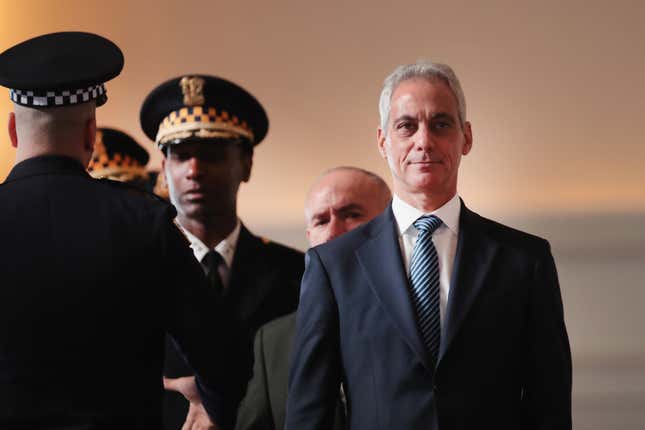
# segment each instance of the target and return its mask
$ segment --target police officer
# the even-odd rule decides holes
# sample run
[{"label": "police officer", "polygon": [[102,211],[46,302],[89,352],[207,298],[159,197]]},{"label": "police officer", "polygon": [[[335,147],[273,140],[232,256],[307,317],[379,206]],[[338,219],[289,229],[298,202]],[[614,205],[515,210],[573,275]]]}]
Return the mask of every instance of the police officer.
[{"label": "police officer", "polygon": [[[0,429],[148,429],[161,427],[162,367],[165,331],[170,333],[197,375],[197,385],[204,407],[214,422],[224,428],[232,426],[239,396],[235,363],[249,360],[242,353],[226,310],[215,306],[202,272],[179,229],[172,223],[176,213],[171,206],[149,194],[122,183],[91,178],[85,170],[94,148],[96,128],[95,109],[106,101],[105,82],[119,75],[124,63],[120,48],[105,38],[90,33],[68,32],[44,35],[26,41],[0,54],[0,85],[8,87],[14,106],[8,126],[11,143],[16,149],[16,163],[5,182],[0,185],[0,280]],[[235,360],[211,347],[214,341],[224,351],[238,351]]]},{"label": "police officer", "polygon": [[[170,197],[178,212],[177,220],[189,239],[196,259],[201,262],[211,283],[211,288],[220,298],[219,302],[232,311],[234,322],[247,330],[248,351],[252,351],[252,336],[259,327],[270,320],[294,311],[297,305],[300,281],[304,267],[303,253],[253,235],[237,216],[237,197],[240,184],[250,179],[254,147],[264,139],[268,129],[268,119],[264,109],[254,97],[241,87],[225,79],[204,75],[184,75],[162,83],[148,95],[141,108],[140,119],[145,134],[159,146],[164,155],[162,167],[168,186]],[[166,404],[165,427],[170,430],[181,428],[187,405],[184,399],[170,392]],[[173,378],[189,374],[174,354],[170,351],[165,373]],[[251,373],[251,365],[241,361],[236,368],[246,375],[238,382],[244,391]]]},{"label": "police officer", "polygon": [[94,150],[87,170],[92,177],[101,179],[105,178],[128,183],[142,188],[149,189],[153,181],[146,169],[149,158],[148,152],[132,137],[123,131],[107,127],[101,127],[97,129]]}]

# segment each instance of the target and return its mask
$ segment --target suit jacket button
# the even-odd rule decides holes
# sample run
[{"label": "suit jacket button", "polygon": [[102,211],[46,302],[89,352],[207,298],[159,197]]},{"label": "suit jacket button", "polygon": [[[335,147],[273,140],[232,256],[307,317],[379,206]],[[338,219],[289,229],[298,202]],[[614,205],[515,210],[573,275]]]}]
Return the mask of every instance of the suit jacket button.
[{"label": "suit jacket button", "polygon": [[435,384],[433,386],[433,391],[436,393],[440,392],[439,391],[439,386]]}]

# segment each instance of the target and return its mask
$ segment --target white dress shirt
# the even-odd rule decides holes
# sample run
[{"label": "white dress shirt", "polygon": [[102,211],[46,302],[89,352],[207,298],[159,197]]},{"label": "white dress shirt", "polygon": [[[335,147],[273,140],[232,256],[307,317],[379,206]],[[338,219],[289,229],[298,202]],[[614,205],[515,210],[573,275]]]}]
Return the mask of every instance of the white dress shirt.
[{"label": "white dress shirt", "polygon": [[403,201],[398,196],[394,195],[392,205],[393,212],[398,228],[400,245],[407,275],[409,276],[411,258],[418,235],[418,231],[414,225],[415,220],[424,215],[434,215],[440,218],[444,223],[432,234],[432,240],[437,252],[440,274],[440,317],[443,324],[450,290],[450,285],[457,245],[459,228],[459,221],[461,205],[458,195],[456,195],[444,205],[432,212],[425,213]]},{"label": "white dress shirt", "polygon": [[[228,288],[230,281],[230,274],[237,244],[241,227],[241,223],[238,218],[235,228],[226,238],[220,242],[213,248],[223,258],[223,263],[217,268],[224,288]],[[205,255],[209,252],[209,248],[198,238],[186,229],[181,227],[190,243],[190,246],[197,260],[201,262]]]}]

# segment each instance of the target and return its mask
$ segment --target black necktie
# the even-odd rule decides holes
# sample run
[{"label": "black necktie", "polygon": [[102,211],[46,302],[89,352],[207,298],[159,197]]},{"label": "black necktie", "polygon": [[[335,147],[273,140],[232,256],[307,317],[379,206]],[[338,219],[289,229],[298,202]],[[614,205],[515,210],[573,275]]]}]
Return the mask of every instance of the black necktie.
[{"label": "black necktie", "polygon": [[209,283],[216,296],[221,296],[223,292],[223,284],[219,272],[219,267],[223,260],[222,256],[216,250],[210,250],[204,257],[201,262],[203,268]]}]

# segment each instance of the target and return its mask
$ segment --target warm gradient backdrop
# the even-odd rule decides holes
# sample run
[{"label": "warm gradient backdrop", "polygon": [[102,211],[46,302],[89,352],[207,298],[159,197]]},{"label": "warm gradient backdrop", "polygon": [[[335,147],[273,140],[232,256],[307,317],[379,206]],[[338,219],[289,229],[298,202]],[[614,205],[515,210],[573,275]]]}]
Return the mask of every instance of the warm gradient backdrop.
[{"label": "warm gradient backdrop", "polygon": [[[212,73],[236,81],[250,90],[266,107],[271,123],[268,139],[258,148],[252,182],[241,190],[241,212],[251,223],[301,223],[302,203],[309,183],[319,171],[338,164],[353,164],[387,174],[375,148],[376,104],[382,80],[397,64],[427,57],[452,64],[463,82],[475,138],[474,151],[464,161],[460,192],[474,208],[497,215],[506,213],[597,212],[645,209],[645,173],[641,166],[645,153],[645,128],[640,126],[645,108],[644,1],[437,2],[421,1],[304,2],[142,1],[0,1],[0,50],[41,33],[71,29],[97,32],[117,42],[127,58],[123,74],[108,85],[109,103],[98,111],[99,123],[124,129],[154,151],[138,125],[138,112],[145,95],[156,85],[169,77],[192,72]],[[0,132],[0,177],[6,176],[13,157],[5,132]],[[0,118],[4,119],[10,104],[0,95]]]},{"label": "warm gradient backdrop", "polygon": [[[460,193],[471,208],[550,239],[559,269],[574,358],[575,428],[641,429],[645,420],[645,354],[643,305],[645,301],[645,158],[645,1],[506,1],[305,1],[97,1],[93,0],[21,1],[0,0],[0,51],[38,34],[64,30],[85,30],[105,35],[121,46],[126,58],[124,73],[107,85],[109,102],[98,111],[99,125],[121,128],[136,137],[153,155],[152,165],[159,166],[160,155],[139,129],[138,110],[147,93],[160,82],[178,75],[197,72],[220,75],[244,86],[266,106],[270,120],[269,137],[257,148],[251,183],[241,187],[240,215],[253,230],[304,248],[302,205],[309,185],[321,171],[336,165],[356,165],[389,176],[376,150],[377,100],[383,78],[398,64],[427,58],[452,64],[462,80],[474,133],[474,149],[462,163]],[[0,181],[7,175],[14,158],[3,124],[0,129]],[[10,109],[7,91],[0,89],[0,124]]]}]

